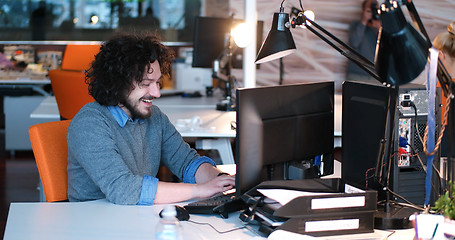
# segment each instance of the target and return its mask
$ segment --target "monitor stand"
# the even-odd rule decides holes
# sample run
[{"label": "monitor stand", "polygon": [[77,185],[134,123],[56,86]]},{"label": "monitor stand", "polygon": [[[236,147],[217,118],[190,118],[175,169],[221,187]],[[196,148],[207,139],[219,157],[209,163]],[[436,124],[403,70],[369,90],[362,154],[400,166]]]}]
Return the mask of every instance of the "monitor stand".
[{"label": "monitor stand", "polygon": [[390,229],[408,229],[413,227],[412,223],[409,219],[410,216],[416,212],[416,209],[396,204],[389,203],[389,205],[387,208],[385,205],[379,206],[378,204],[378,210],[374,216],[374,225],[375,229],[387,230]]}]

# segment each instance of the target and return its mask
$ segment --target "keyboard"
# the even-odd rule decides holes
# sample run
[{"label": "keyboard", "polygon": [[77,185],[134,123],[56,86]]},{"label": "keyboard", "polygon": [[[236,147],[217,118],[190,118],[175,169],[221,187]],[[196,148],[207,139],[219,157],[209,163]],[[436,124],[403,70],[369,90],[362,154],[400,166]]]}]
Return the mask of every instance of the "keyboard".
[{"label": "keyboard", "polygon": [[223,218],[228,218],[229,213],[241,210],[246,208],[247,206],[243,201],[240,196],[238,196],[234,193],[225,194],[217,195],[207,199],[203,199],[189,204],[183,207],[191,214],[219,214]]}]

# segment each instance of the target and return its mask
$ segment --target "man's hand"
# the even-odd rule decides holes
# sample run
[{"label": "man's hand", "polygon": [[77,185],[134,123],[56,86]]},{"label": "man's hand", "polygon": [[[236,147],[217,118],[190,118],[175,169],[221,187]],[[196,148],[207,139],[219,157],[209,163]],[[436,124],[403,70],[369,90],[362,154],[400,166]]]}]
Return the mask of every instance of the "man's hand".
[{"label": "man's hand", "polygon": [[235,176],[227,175],[220,175],[207,182],[201,183],[194,185],[195,189],[194,193],[196,194],[195,198],[207,198],[212,196],[218,193],[230,190],[234,188],[235,184]]},{"label": "man's hand", "polygon": [[216,194],[233,189],[235,184],[235,176],[227,175],[221,175],[214,178],[208,181],[200,183],[194,184],[182,183],[158,182],[157,190],[154,202],[156,204],[166,204],[170,203],[186,201],[190,199],[199,198],[206,198],[211,197]]}]

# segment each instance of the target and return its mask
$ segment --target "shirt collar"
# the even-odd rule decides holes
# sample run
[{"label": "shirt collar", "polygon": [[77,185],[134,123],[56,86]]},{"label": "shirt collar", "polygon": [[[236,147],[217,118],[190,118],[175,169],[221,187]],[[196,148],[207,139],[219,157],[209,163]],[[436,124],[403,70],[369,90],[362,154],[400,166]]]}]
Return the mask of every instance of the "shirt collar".
[{"label": "shirt collar", "polygon": [[128,121],[131,122],[136,122],[143,123],[144,121],[144,119],[139,119],[133,120],[127,115],[125,111],[118,106],[108,106],[109,111],[110,111],[114,118],[117,122],[122,128],[125,126]]}]

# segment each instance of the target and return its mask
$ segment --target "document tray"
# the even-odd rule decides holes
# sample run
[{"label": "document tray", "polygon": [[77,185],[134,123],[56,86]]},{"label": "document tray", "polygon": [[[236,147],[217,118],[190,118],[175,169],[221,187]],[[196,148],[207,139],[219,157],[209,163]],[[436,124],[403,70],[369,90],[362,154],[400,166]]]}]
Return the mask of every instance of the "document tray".
[{"label": "document tray", "polygon": [[[376,212],[377,198],[377,192],[372,190],[362,190],[351,186],[340,179],[336,178],[332,179],[317,179],[289,180],[267,181],[263,182],[247,192],[241,198],[249,205],[255,204],[263,195],[257,190],[262,189],[279,189],[296,190],[306,192],[312,192],[312,195],[298,197],[281,206],[272,208],[265,204],[257,206],[261,211],[270,213],[275,217],[289,219],[281,225],[273,229],[281,229],[293,232],[317,236],[373,232],[374,224],[374,213]],[[322,193],[320,195],[313,193]]]}]

